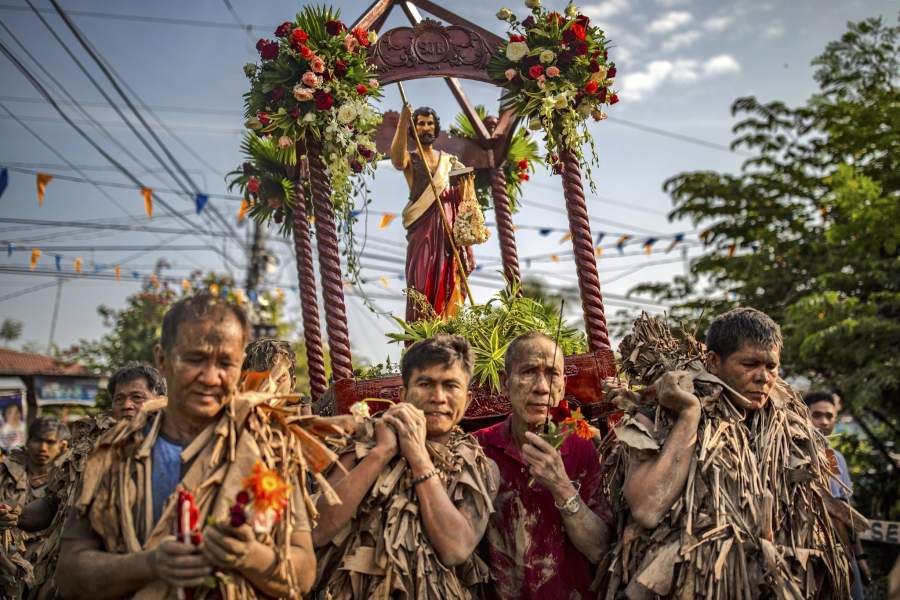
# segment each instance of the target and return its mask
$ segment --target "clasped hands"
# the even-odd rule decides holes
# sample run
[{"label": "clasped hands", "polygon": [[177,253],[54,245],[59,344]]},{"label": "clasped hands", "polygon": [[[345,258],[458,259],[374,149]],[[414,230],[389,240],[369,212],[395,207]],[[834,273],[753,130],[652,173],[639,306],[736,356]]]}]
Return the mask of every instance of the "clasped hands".
[{"label": "clasped hands", "polygon": [[420,467],[430,465],[431,461],[425,443],[427,435],[427,427],[424,412],[407,402],[401,402],[390,407],[375,422],[375,428],[376,450],[383,453],[386,459],[391,459],[399,452],[405,457],[412,467]]}]

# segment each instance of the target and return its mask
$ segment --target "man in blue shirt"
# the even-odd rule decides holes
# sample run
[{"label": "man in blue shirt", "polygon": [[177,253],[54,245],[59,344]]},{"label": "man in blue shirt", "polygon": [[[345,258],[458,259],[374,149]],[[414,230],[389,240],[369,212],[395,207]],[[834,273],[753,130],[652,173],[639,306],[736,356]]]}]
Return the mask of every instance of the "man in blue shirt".
[{"label": "man in blue shirt", "polygon": [[[809,409],[810,418],[814,426],[827,438],[832,434],[837,420],[837,403],[834,393],[823,391],[810,391],[803,398]],[[852,494],[852,486],[846,461],[842,454],[837,450],[829,448],[829,458],[833,459],[832,467],[836,472],[836,476],[830,480],[830,489],[833,496],[850,502]],[[855,556],[850,557],[853,579],[851,592],[853,600],[860,600],[864,599],[863,580],[867,583],[871,579],[865,553],[857,536],[855,540]]]}]

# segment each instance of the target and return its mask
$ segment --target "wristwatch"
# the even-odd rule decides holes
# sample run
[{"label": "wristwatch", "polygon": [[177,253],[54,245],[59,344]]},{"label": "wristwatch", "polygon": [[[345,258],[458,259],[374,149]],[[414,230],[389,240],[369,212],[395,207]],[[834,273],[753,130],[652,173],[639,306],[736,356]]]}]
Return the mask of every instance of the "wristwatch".
[{"label": "wristwatch", "polygon": [[571,497],[561,504],[554,501],[554,504],[559,511],[565,516],[573,516],[580,510],[581,506],[579,491],[580,493],[580,482],[576,481],[572,481],[573,485],[575,488],[575,494]]}]

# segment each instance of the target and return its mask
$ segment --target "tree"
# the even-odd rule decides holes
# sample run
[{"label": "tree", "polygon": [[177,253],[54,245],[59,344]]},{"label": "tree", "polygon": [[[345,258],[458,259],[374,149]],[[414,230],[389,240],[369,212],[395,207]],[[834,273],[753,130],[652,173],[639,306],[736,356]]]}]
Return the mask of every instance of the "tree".
[{"label": "tree", "polygon": [[0,326],[0,339],[8,343],[16,340],[21,336],[23,329],[23,322],[14,319],[5,318]]},{"label": "tree", "polygon": [[896,402],[900,388],[900,255],[900,29],[875,18],[849,24],[846,33],[813,61],[819,90],[803,106],[792,108],[779,101],[764,103],[752,97],[736,99],[732,112],[743,117],[734,127],[734,145],[751,153],[738,175],[705,171],[678,174],[663,184],[674,200],[671,218],[688,218],[702,228],[707,252],[692,262],[690,275],[669,283],[641,285],[631,293],[648,293],[674,302],[672,317],[703,329],[711,317],[735,305],[747,305],[762,309],[782,324],[785,342],[782,360],[786,374],[808,376],[816,386],[835,389],[866,434],[867,457],[848,456],[851,465],[879,463],[877,478],[859,468],[853,474],[864,489],[856,496],[864,513],[875,518],[900,518],[900,478],[894,476],[900,465],[891,450],[900,440]]}]

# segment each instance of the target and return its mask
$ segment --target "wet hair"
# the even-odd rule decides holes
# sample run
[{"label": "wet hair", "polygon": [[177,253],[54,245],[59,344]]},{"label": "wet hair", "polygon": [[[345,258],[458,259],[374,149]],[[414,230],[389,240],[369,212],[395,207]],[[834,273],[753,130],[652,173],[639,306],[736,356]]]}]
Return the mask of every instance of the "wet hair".
[{"label": "wet hair", "polygon": [[706,346],[723,360],[736,351],[745,343],[758,347],[775,349],[780,352],[783,342],[780,328],[769,316],[759,310],[747,307],[738,307],[730,310],[716,317],[711,323],[706,335]]},{"label": "wet hair", "polygon": [[432,107],[423,106],[416,109],[412,114],[412,124],[414,128],[419,116],[431,116],[434,121],[434,136],[436,140],[440,133],[440,119],[436,112]]},{"label": "wet hair", "polygon": [[116,390],[119,385],[139,379],[144,379],[148,389],[152,394],[159,396],[165,395],[167,391],[166,383],[159,371],[147,363],[132,361],[115,371],[109,379],[107,386],[107,393],[111,399],[115,396]]},{"label": "wet hair", "polygon": [[514,363],[520,359],[523,347],[537,340],[545,340],[553,344],[554,342],[553,338],[539,331],[531,331],[520,334],[510,342],[504,355],[504,369],[509,373]]},{"label": "wet hair", "polygon": [[401,359],[400,368],[404,387],[408,387],[410,379],[414,371],[437,365],[445,365],[449,366],[456,362],[462,366],[468,378],[471,379],[474,366],[472,352],[469,344],[465,338],[455,335],[438,335],[418,342],[409,347]]},{"label": "wet hair", "polygon": [[57,440],[68,440],[70,436],[68,427],[56,417],[38,417],[32,421],[28,427],[28,440],[40,439],[47,435],[55,435]]},{"label": "wet hair", "polygon": [[242,371],[267,371],[273,368],[278,357],[283,357],[289,361],[289,371],[292,383],[295,381],[296,355],[289,342],[271,338],[263,338],[252,341],[245,347],[245,357],[242,367]]},{"label": "wet hair", "polygon": [[805,404],[809,407],[813,404],[820,402],[826,402],[836,406],[834,395],[830,392],[824,391],[810,391],[804,395],[803,399]]},{"label": "wet hair", "polygon": [[174,346],[179,327],[186,321],[206,320],[215,317],[230,314],[237,320],[241,327],[245,339],[249,338],[250,330],[249,320],[245,311],[238,306],[214,297],[207,292],[202,292],[183,298],[172,305],[163,318],[162,330],[160,343],[164,352],[169,352]]}]

